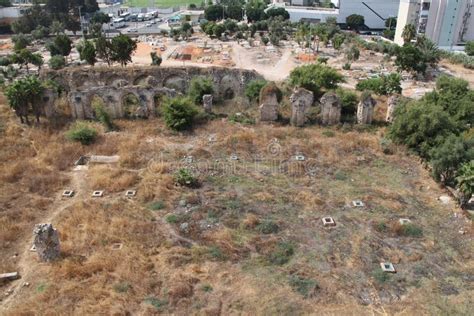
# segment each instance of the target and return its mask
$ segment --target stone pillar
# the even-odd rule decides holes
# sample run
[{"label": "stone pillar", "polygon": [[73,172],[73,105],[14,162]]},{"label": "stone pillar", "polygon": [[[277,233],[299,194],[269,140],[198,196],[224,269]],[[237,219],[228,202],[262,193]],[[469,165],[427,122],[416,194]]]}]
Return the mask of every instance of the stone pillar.
[{"label": "stone pillar", "polygon": [[34,238],[33,245],[35,248],[40,260],[47,262],[52,261],[56,259],[60,256],[60,247],[59,238],[57,230],[53,228],[52,224],[37,224],[34,229]]},{"label": "stone pillar", "polygon": [[292,105],[292,110],[291,125],[301,127],[306,123],[306,116],[309,109],[313,102],[314,97],[312,92],[303,88],[296,88],[293,93],[290,97],[290,101]]},{"label": "stone pillar", "polygon": [[342,105],[340,100],[338,96],[333,92],[328,92],[323,95],[320,101],[321,105],[321,112],[322,124],[327,125],[332,125],[339,124],[340,122]]},{"label": "stone pillar", "polygon": [[263,88],[260,94],[260,104],[261,104],[259,108],[260,112],[260,121],[276,121],[278,118],[278,107],[277,88],[274,84],[272,85],[270,84]]},{"label": "stone pillar", "polygon": [[360,124],[371,124],[373,119],[373,115],[375,104],[376,106],[376,101],[368,94],[364,96],[364,93],[361,100],[358,105],[357,112],[357,123]]},{"label": "stone pillar", "polygon": [[213,96],[210,94],[206,94],[204,95],[203,95],[202,99],[204,111],[207,113],[211,113],[212,111]]},{"label": "stone pillar", "polygon": [[393,123],[395,111],[399,104],[400,100],[400,96],[398,95],[393,95],[389,97],[387,101],[387,106],[386,121],[391,123],[392,121]]}]

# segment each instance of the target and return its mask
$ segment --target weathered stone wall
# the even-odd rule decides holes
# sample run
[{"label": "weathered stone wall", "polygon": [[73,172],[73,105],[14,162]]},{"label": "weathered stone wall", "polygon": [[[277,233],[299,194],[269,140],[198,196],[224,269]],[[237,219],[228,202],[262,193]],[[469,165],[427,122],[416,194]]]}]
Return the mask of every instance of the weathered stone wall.
[{"label": "weathered stone wall", "polygon": [[[213,96],[214,100],[232,99],[236,96],[244,96],[245,86],[249,81],[262,78],[255,71],[216,67],[203,68],[199,67],[154,67],[135,67],[119,68],[93,67],[67,68],[57,71],[50,70],[42,74],[43,79],[53,79],[65,90],[66,96],[70,103],[72,116],[76,118],[92,118],[94,114],[90,103],[94,96],[101,97],[108,112],[114,117],[123,117],[127,111],[124,107],[124,98],[129,94],[135,95],[140,102],[140,109],[135,110],[143,116],[154,115],[155,111],[154,97],[164,95],[172,97],[187,91],[191,79],[195,77],[204,77],[211,78],[214,84],[215,92]],[[55,98],[50,96],[48,108],[53,104]],[[45,114],[52,113],[49,109]]]},{"label": "weathered stone wall", "polygon": [[321,105],[321,120],[322,124],[327,125],[334,125],[340,123],[341,113],[342,106],[341,101],[337,95],[333,92],[328,92],[323,95],[320,101]]}]

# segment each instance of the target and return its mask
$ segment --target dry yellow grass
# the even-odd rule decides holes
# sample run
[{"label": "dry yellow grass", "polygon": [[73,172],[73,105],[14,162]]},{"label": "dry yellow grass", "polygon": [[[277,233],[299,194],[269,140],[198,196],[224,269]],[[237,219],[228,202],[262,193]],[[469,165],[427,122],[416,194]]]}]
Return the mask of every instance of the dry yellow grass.
[{"label": "dry yellow grass", "polygon": [[[179,134],[166,130],[161,119],[141,121],[118,120],[119,131],[101,134],[99,141],[91,146],[79,146],[64,140],[62,131],[22,127],[2,107],[1,118],[7,120],[0,139],[0,242],[0,271],[20,270],[29,286],[22,288],[9,303],[8,315],[39,314],[131,314],[135,315],[172,314],[226,315],[231,314],[311,314],[317,311],[320,315],[361,314],[458,314],[468,308],[472,290],[462,277],[472,272],[472,248],[463,238],[472,236],[472,226],[465,236],[442,224],[455,207],[440,205],[435,198],[443,193],[417,161],[400,149],[392,156],[383,155],[379,143],[383,128],[368,132],[311,126],[303,129],[280,125],[241,126],[220,119],[199,127],[191,133]],[[40,264],[33,253],[22,254],[30,240],[33,225],[57,212],[51,220],[60,233],[62,258],[53,264]],[[198,162],[187,167],[206,166],[207,170],[196,173],[202,185],[194,189],[174,185],[174,171],[183,166],[182,157],[192,154]],[[90,165],[88,170],[79,175],[71,172],[72,163],[83,154],[120,155],[120,163],[111,165]],[[410,215],[423,229],[424,235],[418,239],[398,238],[397,218]],[[378,283],[372,274],[382,260],[392,260],[400,272],[386,283]],[[83,176],[83,186],[77,197],[65,202],[57,197],[69,181]],[[314,176],[308,176],[305,164],[292,161],[292,157],[300,151],[316,167]],[[321,216],[334,215],[339,226],[332,230],[321,229]],[[353,199],[362,199],[367,205],[366,209],[358,210],[348,207]],[[90,199],[90,190],[103,189],[108,193],[101,199]],[[270,263],[283,257],[292,244],[294,253],[281,265]],[[120,193],[129,188],[137,188],[137,198],[127,199]],[[437,278],[415,274],[421,269],[437,271]],[[308,297],[304,296],[304,282],[317,284]],[[235,152],[242,158],[231,167],[227,157]],[[276,154],[268,148],[276,137],[280,148]],[[255,168],[254,159],[258,155],[263,158],[262,169]],[[387,223],[388,234],[377,231],[379,222]],[[284,167],[271,170],[269,160],[281,163]],[[449,286],[456,287],[457,294],[442,294]],[[373,300],[370,305],[362,305],[361,294]],[[463,225],[464,217],[453,219],[453,225]],[[296,285],[290,282],[295,275],[302,278]],[[216,142],[207,142],[210,134],[216,134]],[[122,244],[120,251],[111,248],[118,243]],[[20,252],[19,258],[12,259],[14,252]],[[222,163],[214,168],[215,159]]]}]

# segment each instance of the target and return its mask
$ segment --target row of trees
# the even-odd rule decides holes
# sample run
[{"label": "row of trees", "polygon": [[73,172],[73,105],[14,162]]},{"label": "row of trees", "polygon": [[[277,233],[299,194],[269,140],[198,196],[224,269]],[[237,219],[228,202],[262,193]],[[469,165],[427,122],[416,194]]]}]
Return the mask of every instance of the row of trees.
[{"label": "row of trees", "polygon": [[80,59],[93,66],[97,61],[97,59],[101,59],[110,66],[115,62],[119,63],[121,66],[125,66],[132,61],[132,56],[137,47],[137,42],[126,35],[121,34],[111,39],[101,36],[94,40],[84,40],[77,45],[77,49],[79,53]]}]

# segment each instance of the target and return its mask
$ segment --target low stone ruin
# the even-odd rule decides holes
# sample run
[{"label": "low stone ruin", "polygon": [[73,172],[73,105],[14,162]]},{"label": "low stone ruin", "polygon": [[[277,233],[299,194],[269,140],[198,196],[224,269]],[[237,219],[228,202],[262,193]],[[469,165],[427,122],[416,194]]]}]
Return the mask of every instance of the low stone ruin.
[{"label": "low stone ruin", "polygon": [[203,95],[202,99],[204,111],[207,113],[211,113],[212,111],[213,100],[213,96],[210,94],[207,94]]},{"label": "low stone ruin", "polygon": [[259,106],[260,114],[260,121],[276,121],[278,118],[278,98],[277,93],[278,89],[275,84],[269,84],[262,89],[260,95],[260,108]]},{"label": "low stone ruin", "polygon": [[303,126],[306,122],[307,118],[307,113],[312,104],[314,100],[314,96],[312,92],[303,88],[296,88],[293,93],[290,97],[290,101],[292,106],[292,110],[291,125],[299,127]]},{"label": "low stone ruin", "polygon": [[342,106],[341,102],[338,96],[333,92],[328,92],[323,95],[320,101],[321,105],[321,120],[322,124],[327,125],[335,125],[340,123],[341,114]]},{"label": "low stone ruin", "polygon": [[357,112],[357,123],[360,124],[371,124],[373,120],[374,106],[375,108],[376,102],[369,94],[365,96],[362,96],[362,98],[358,105]]},{"label": "low stone ruin", "polygon": [[33,246],[37,252],[38,256],[41,261],[49,262],[59,258],[60,254],[60,247],[59,238],[57,230],[53,228],[52,224],[46,223],[44,224],[37,224],[35,227],[33,232],[34,236]]},{"label": "low stone ruin", "polygon": [[400,96],[398,95],[391,95],[387,100],[387,106],[386,121],[389,122],[393,122],[394,118],[395,111],[398,106],[400,102]]}]

